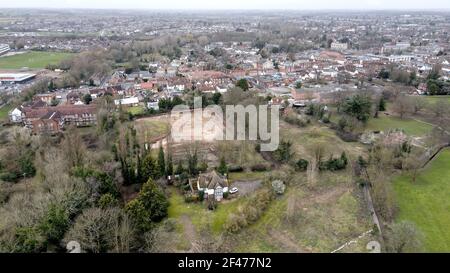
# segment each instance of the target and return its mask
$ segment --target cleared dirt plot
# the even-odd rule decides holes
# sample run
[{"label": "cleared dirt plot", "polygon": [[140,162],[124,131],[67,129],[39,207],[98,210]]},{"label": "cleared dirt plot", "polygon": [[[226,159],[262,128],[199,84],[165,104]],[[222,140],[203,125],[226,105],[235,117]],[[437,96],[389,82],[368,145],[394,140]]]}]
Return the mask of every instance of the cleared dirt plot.
[{"label": "cleared dirt plot", "polygon": [[215,113],[206,109],[202,110],[198,110],[192,111],[188,110],[184,111],[173,111],[169,117],[171,126],[173,128],[172,135],[173,142],[188,142],[199,141],[210,142],[224,139],[224,124],[223,115]]},{"label": "cleared dirt plot", "polygon": [[137,131],[137,135],[141,143],[151,143],[165,137],[169,134],[170,130],[170,125],[167,116],[155,116],[157,117],[152,117],[139,119],[135,121],[134,125]]}]

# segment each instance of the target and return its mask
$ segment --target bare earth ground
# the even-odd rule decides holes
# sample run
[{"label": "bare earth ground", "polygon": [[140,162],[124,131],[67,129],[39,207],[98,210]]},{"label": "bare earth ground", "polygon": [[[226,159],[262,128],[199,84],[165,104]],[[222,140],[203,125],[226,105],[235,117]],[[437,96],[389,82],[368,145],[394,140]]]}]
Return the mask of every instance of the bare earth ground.
[{"label": "bare earth ground", "polygon": [[253,193],[259,188],[261,187],[262,182],[261,180],[257,180],[255,181],[236,181],[232,183],[231,187],[237,187],[239,191],[238,194],[240,196],[244,196],[249,195]]}]

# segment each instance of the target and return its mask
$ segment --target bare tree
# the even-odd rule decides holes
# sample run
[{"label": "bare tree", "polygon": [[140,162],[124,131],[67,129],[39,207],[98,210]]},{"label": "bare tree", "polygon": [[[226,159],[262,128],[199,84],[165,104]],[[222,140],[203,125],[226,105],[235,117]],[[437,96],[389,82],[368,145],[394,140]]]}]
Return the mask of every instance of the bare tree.
[{"label": "bare tree", "polygon": [[420,97],[413,97],[412,99],[413,113],[416,114],[418,113],[427,107],[427,102],[424,98]]},{"label": "bare tree", "polygon": [[402,119],[408,114],[412,112],[412,104],[410,98],[404,95],[399,95],[395,100],[393,106],[394,110],[400,117]]},{"label": "bare tree", "polygon": [[450,106],[447,100],[438,100],[435,104],[431,105],[431,110],[434,114],[437,120],[440,122],[448,115]]},{"label": "bare tree", "polygon": [[391,225],[386,235],[386,251],[396,253],[419,252],[422,248],[422,242],[423,236],[417,229],[415,225],[411,222],[404,221]]},{"label": "bare tree", "polygon": [[416,182],[419,171],[423,165],[421,160],[420,159],[420,153],[414,152],[410,154],[409,154],[405,161],[404,162],[404,168],[410,172],[411,174],[413,183],[415,183]]}]

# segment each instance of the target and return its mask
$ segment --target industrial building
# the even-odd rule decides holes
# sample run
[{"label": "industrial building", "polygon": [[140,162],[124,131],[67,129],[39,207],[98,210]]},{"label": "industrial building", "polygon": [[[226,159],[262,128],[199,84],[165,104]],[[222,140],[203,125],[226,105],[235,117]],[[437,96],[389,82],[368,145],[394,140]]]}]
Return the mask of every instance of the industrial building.
[{"label": "industrial building", "polygon": [[10,49],[9,45],[5,44],[0,44],[0,55],[6,54],[6,53],[10,51]]},{"label": "industrial building", "polygon": [[36,74],[26,73],[0,73],[0,83],[23,83],[36,77]]}]

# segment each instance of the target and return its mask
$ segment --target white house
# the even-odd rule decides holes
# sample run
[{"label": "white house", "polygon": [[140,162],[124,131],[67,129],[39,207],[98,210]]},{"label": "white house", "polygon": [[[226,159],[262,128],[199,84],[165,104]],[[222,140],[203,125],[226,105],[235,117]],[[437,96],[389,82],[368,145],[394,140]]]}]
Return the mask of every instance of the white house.
[{"label": "white house", "polygon": [[159,109],[159,101],[157,100],[153,101],[151,101],[147,102],[147,109],[152,109],[158,111]]},{"label": "white house", "polygon": [[128,98],[118,99],[114,101],[115,103],[115,105],[132,106],[137,106],[139,103],[139,99],[136,97],[130,97]]},{"label": "white house", "polygon": [[340,51],[345,50],[349,49],[348,48],[348,43],[344,43],[335,42],[331,43],[331,49],[334,50]]},{"label": "white house", "polygon": [[21,123],[22,121],[22,111],[18,108],[16,108],[9,113],[9,118],[11,122],[16,123]]},{"label": "white house", "polygon": [[216,92],[221,93],[226,93],[227,92],[227,88],[225,87],[220,86],[216,86]]}]

